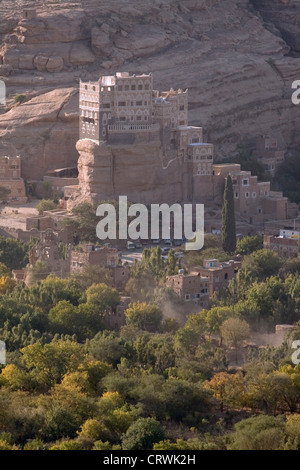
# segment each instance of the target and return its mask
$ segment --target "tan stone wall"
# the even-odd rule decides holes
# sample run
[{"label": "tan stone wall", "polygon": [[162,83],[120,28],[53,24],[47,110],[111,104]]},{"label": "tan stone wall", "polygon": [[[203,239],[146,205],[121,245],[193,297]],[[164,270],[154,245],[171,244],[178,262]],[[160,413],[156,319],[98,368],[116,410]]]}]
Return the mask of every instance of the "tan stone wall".
[{"label": "tan stone wall", "polygon": [[24,200],[25,197],[27,201],[24,181],[22,179],[16,180],[1,180],[0,178],[0,185],[6,186],[11,191],[7,198],[7,200],[17,199],[18,200]]}]

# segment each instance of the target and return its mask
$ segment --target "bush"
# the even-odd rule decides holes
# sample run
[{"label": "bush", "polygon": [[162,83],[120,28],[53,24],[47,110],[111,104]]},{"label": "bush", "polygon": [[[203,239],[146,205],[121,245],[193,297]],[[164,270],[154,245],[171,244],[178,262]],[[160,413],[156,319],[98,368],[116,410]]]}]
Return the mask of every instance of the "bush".
[{"label": "bush", "polygon": [[250,254],[256,251],[263,249],[263,240],[261,236],[247,236],[240,239],[237,242],[237,250],[236,248],[237,253],[244,254]]},{"label": "bush", "polygon": [[283,420],[279,417],[275,417],[262,415],[260,416],[253,417],[241,421],[235,425],[235,431],[233,438],[232,450],[279,450],[283,448],[283,445],[285,433],[285,426]]},{"label": "bush", "polygon": [[40,215],[42,215],[44,211],[52,210],[57,208],[57,204],[53,201],[48,199],[42,199],[37,206],[37,209]]},{"label": "bush", "polygon": [[23,94],[17,94],[16,96],[15,94],[14,100],[15,102],[20,104],[24,102],[26,100],[26,96]]},{"label": "bush", "polygon": [[152,449],[154,443],[158,443],[164,439],[164,433],[159,422],[153,418],[140,418],[131,425],[123,437],[122,442],[122,450],[143,450]]}]

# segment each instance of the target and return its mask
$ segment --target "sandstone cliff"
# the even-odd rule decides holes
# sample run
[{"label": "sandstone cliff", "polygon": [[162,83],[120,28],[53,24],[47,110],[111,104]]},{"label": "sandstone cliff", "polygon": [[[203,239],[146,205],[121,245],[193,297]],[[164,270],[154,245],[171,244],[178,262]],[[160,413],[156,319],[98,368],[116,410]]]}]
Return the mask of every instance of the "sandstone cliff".
[{"label": "sandstone cliff", "polygon": [[[299,144],[300,109],[291,103],[291,82],[300,78],[300,60],[297,56],[299,35],[299,21],[293,17],[292,10],[299,13],[298,1],[198,0],[156,0],[148,3],[143,0],[84,0],[76,2],[31,0],[1,0],[0,5],[0,73],[6,81],[9,99],[18,93],[28,96],[25,103],[0,116],[0,130],[2,139],[16,141],[15,145],[25,161],[23,166],[26,177],[29,170],[33,178],[41,178],[47,169],[75,164],[77,155],[74,143],[78,134],[76,96],[70,88],[77,89],[79,78],[95,80],[101,74],[108,74],[116,71],[153,72],[155,87],[159,89],[189,87],[190,122],[204,127],[205,139],[216,144],[216,154],[218,158],[230,155],[240,140],[253,138],[263,132],[274,131],[284,146],[293,147]],[[270,6],[278,5],[280,12]],[[281,24],[278,15],[285,20]]]}]

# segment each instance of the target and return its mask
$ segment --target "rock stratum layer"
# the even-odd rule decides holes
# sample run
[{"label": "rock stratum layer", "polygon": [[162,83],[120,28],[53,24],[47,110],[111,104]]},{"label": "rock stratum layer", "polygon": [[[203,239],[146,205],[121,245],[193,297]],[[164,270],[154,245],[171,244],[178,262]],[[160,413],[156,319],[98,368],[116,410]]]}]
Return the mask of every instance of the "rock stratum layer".
[{"label": "rock stratum layer", "polygon": [[117,71],[152,72],[156,89],[189,88],[190,123],[204,127],[204,139],[216,144],[216,158],[228,157],[240,140],[254,140],[261,133],[274,132],[285,147],[292,148],[299,145],[300,108],[291,103],[291,83],[300,78],[299,39],[299,1],[197,0],[156,0],[148,3],[143,0],[83,0],[78,2],[2,0],[0,4],[0,74],[6,82],[9,106],[15,94],[25,94],[25,102],[0,116],[0,135],[3,140],[14,143],[18,153],[23,157],[24,177],[41,178],[47,170],[76,164],[78,156],[75,145],[78,134],[78,96],[76,92],[80,78],[95,80],[101,75]]}]

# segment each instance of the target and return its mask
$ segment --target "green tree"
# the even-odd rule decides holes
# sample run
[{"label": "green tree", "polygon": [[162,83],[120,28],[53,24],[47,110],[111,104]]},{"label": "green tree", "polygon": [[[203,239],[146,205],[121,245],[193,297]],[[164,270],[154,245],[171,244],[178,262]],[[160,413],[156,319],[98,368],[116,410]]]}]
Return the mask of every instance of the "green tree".
[{"label": "green tree", "polygon": [[256,251],[263,249],[263,239],[261,236],[255,235],[257,236],[247,236],[237,240],[237,245],[236,249],[237,253],[244,254],[242,255],[250,254]]},{"label": "green tree", "polygon": [[[201,312],[205,319],[206,324],[210,335],[217,334],[221,334],[220,328],[224,321],[230,317],[234,316],[233,308],[229,307],[223,307],[214,307],[207,311]],[[220,343],[222,343],[222,337],[220,337]]]},{"label": "green tree", "polygon": [[235,223],[234,200],[234,196],[232,180],[230,175],[228,175],[226,180],[224,194],[224,200],[222,214],[222,234],[223,248],[226,253],[234,253],[236,249],[236,227]]},{"label": "green tree", "polygon": [[53,333],[67,334],[71,335],[76,334],[78,339],[81,340],[94,336],[99,330],[103,328],[102,318],[92,306],[88,304],[81,304],[77,307],[70,303],[69,301],[64,300],[57,303],[49,312],[49,320],[50,327]]},{"label": "green tree", "polygon": [[177,261],[174,253],[171,249],[168,254],[168,257],[166,261],[166,274],[169,275],[174,275],[176,270],[176,265]]},{"label": "green tree", "polygon": [[300,415],[298,414],[294,414],[287,416],[286,427],[287,436],[287,441],[285,447],[285,449],[290,450],[299,450],[300,448]]},{"label": "green tree", "polygon": [[43,387],[49,388],[55,384],[60,383],[66,373],[71,372],[77,369],[84,358],[84,351],[82,346],[75,342],[68,340],[53,340],[51,343],[43,345],[39,343],[33,344],[21,349],[22,357],[22,361],[28,369],[32,371],[38,383]]},{"label": "green tree", "polygon": [[262,249],[264,250],[259,250],[245,257],[242,263],[242,270],[239,272],[247,271],[249,276],[254,280],[262,281],[268,277],[277,275],[280,269],[283,265],[284,261],[278,254],[270,250],[266,250]]},{"label": "green tree", "polygon": [[15,293],[21,301],[41,307],[46,313],[60,301],[64,300],[68,301],[74,305],[78,305],[81,300],[82,295],[82,291],[79,284],[73,278],[62,279],[52,274],[29,288],[24,288]]},{"label": "green tree", "polygon": [[285,433],[285,426],[281,417],[275,417],[262,415],[260,416],[252,417],[241,421],[235,425],[235,431],[232,436],[232,441],[231,450],[278,450],[283,449]]},{"label": "green tree", "polygon": [[247,322],[238,318],[229,318],[223,322],[220,328],[221,334],[223,338],[226,345],[235,348],[236,354],[236,363],[237,361],[237,353],[238,349],[249,336],[250,334],[250,328]]},{"label": "green tree", "polygon": [[128,309],[125,312],[126,320],[126,324],[135,326],[142,330],[153,332],[158,330],[161,324],[162,318],[163,318],[161,310],[155,305],[150,305],[145,303],[137,302],[130,305]]},{"label": "green tree", "polygon": [[115,332],[105,330],[105,331],[97,333],[93,339],[87,341],[87,348],[89,353],[97,360],[105,362],[115,365],[119,363],[121,358],[124,354],[125,350],[124,349],[123,341],[117,336]]},{"label": "green tree", "polygon": [[99,315],[103,315],[108,306],[114,308],[119,304],[120,300],[120,296],[117,290],[108,286],[104,284],[93,284],[87,289],[86,294],[87,304],[92,306],[97,311]]},{"label": "green tree", "polygon": [[158,443],[164,439],[164,433],[160,423],[153,418],[140,418],[131,425],[122,439],[122,450],[143,450],[152,449],[154,443]]},{"label": "green tree", "polygon": [[28,253],[29,245],[18,240],[11,238],[0,237],[0,262],[6,265],[10,269],[21,269],[27,265],[28,261]]}]

